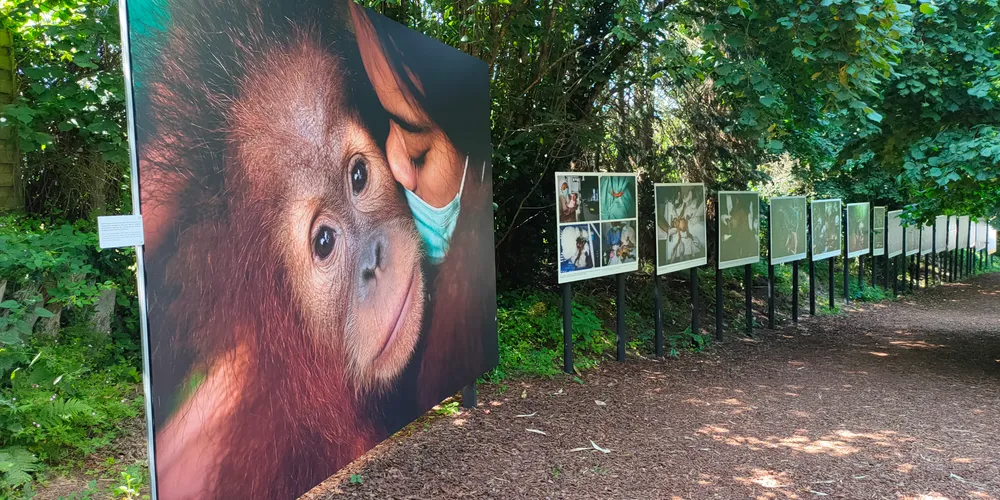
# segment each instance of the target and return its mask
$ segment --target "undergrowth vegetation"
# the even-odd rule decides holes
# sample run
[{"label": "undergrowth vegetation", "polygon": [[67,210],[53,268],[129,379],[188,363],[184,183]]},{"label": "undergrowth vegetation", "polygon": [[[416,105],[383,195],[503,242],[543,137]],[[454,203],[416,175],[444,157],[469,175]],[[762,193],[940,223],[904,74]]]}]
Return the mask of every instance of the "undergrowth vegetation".
[{"label": "undergrowth vegetation", "polygon": [[[129,251],[98,251],[94,228],[85,223],[53,224],[33,219],[5,217],[0,218],[0,371],[0,496],[25,491],[36,473],[49,466],[70,464],[112,443],[124,421],[142,414],[141,374],[133,254]],[[103,321],[95,313],[102,296],[115,303],[106,305]]]}]

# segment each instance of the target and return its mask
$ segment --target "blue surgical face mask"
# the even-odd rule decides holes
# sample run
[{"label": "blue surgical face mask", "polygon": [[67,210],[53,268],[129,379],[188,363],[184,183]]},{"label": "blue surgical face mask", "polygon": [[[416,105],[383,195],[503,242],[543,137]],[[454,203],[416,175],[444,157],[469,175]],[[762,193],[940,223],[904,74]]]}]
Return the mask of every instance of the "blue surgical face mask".
[{"label": "blue surgical face mask", "polygon": [[424,248],[430,264],[438,265],[443,261],[448,252],[459,214],[461,196],[464,189],[465,179],[468,167],[468,158],[467,156],[460,189],[454,199],[444,206],[439,208],[430,205],[410,190],[405,189],[405,195],[414,217],[417,229],[424,243]]}]

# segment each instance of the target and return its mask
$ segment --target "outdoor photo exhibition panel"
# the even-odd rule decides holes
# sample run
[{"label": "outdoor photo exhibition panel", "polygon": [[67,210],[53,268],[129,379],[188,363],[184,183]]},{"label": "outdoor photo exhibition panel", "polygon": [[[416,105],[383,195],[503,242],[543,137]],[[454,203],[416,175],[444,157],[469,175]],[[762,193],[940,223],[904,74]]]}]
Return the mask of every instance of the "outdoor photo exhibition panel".
[{"label": "outdoor photo exhibition panel", "polygon": [[915,255],[920,253],[920,226],[916,223],[910,220],[909,225],[905,226],[905,255],[910,256]]},{"label": "outdoor photo exhibition panel", "polygon": [[931,253],[933,249],[934,238],[933,237],[933,224],[926,224],[921,227],[920,234],[920,251],[921,255],[926,255]]},{"label": "outdoor photo exhibition panel", "polygon": [[862,255],[868,254],[870,250],[870,203],[853,203],[847,205],[848,258],[853,258]]},{"label": "outdoor photo exhibition panel", "polygon": [[841,255],[842,249],[841,214],[841,199],[829,199],[827,200],[817,200],[812,202],[812,216],[811,220],[812,236],[812,260],[817,261]]},{"label": "outdoor photo exhibition panel", "polygon": [[559,264],[558,283],[566,283],[638,270],[637,201],[636,191],[637,177],[635,173],[593,173],[557,172],[555,176],[556,203],[558,226],[558,252]]},{"label": "outdoor photo exhibition panel", "polygon": [[872,256],[880,256],[885,254],[885,227],[886,207],[874,207],[873,212],[873,220],[872,225],[873,229],[872,234]]},{"label": "outdoor photo exhibition panel", "polygon": [[760,254],[759,237],[759,194],[754,192],[719,191],[718,196],[719,218],[719,259],[718,268],[723,269],[758,263]]},{"label": "outdoor photo exhibition panel", "polygon": [[804,259],[808,256],[807,239],[807,199],[803,195],[793,197],[778,197],[770,199],[770,215],[769,224],[771,265],[777,265]]},{"label": "outdoor photo exhibition panel", "polygon": [[996,228],[989,226],[987,233],[987,254],[991,255],[995,254],[997,250],[997,241],[998,233]]},{"label": "outdoor photo exhibition panel", "polygon": [[656,230],[657,274],[664,274],[700,266],[707,264],[707,251],[706,192],[704,184],[654,184],[654,194]]},{"label": "outdoor photo exhibition panel", "polygon": [[935,252],[940,253],[946,251],[947,247],[947,238],[948,234],[947,227],[947,216],[936,216],[934,225],[935,239]]},{"label": "outdoor photo exhibition panel", "polygon": [[888,243],[887,256],[891,258],[899,255],[903,253],[903,228],[901,224],[901,210],[897,210],[888,212]]},{"label": "outdoor photo exhibition panel", "polygon": [[[138,253],[145,350],[152,498],[296,498],[498,364],[492,189],[489,77],[487,64],[346,0],[203,2],[192,0],[131,0],[121,6],[134,201],[145,222],[145,248]],[[413,171],[405,144],[432,144],[449,153],[423,159],[423,167]]]},{"label": "outdoor photo exhibition panel", "polygon": [[957,249],[967,249],[970,245],[970,218],[967,216],[960,216],[958,219],[958,240]]},{"label": "outdoor photo exhibition panel", "polygon": [[976,225],[976,250],[979,251],[986,249],[987,243],[987,238],[988,224],[984,221],[979,221]]}]

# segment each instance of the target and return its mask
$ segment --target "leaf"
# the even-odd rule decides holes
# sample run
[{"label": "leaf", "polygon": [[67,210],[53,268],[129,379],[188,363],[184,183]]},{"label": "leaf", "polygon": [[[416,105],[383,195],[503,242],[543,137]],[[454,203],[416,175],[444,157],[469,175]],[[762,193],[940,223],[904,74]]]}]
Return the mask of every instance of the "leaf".
[{"label": "leaf", "polygon": [[0,303],[0,308],[8,309],[12,309],[17,308],[20,304],[16,301],[11,299],[1,302]]},{"label": "leaf", "polygon": [[599,406],[606,406],[607,404],[606,402],[598,400],[595,400],[595,404]]},{"label": "leaf", "polygon": [[927,15],[931,15],[935,13],[937,9],[932,5],[928,3],[924,3],[920,5],[919,10],[922,14]]},{"label": "leaf", "polygon": [[774,97],[768,96],[761,96],[759,99],[761,103],[765,106],[770,107],[772,107],[777,101]]},{"label": "leaf", "polygon": [[857,15],[866,16],[870,15],[871,11],[871,7],[868,5],[863,5],[858,7],[857,7],[855,11]]},{"label": "leaf", "polygon": [[547,433],[541,430],[529,428],[526,428],[526,431],[529,432],[538,434],[543,435],[547,435]]},{"label": "leaf", "polygon": [[19,336],[17,331],[13,329],[8,329],[0,333],[0,343],[7,345],[17,344],[21,342],[20,336]]},{"label": "leaf", "polygon": [[871,120],[875,122],[880,123],[882,120],[883,116],[876,111],[874,109],[866,114],[866,117]]},{"label": "leaf", "polygon": [[35,307],[34,314],[40,318],[50,318],[54,317],[54,313],[44,308],[40,307]]},{"label": "leaf", "polygon": [[524,414],[516,415],[515,418],[525,418],[534,417],[537,413],[538,412],[534,412],[529,414]]},{"label": "leaf", "polygon": [[599,446],[593,441],[591,440],[590,442],[594,449],[598,451],[606,454],[611,453],[611,449],[606,449]]},{"label": "leaf", "polygon": [[727,13],[731,15],[736,15],[741,13],[742,11],[740,7],[738,6],[732,5],[734,6],[729,6],[727,9]]}]

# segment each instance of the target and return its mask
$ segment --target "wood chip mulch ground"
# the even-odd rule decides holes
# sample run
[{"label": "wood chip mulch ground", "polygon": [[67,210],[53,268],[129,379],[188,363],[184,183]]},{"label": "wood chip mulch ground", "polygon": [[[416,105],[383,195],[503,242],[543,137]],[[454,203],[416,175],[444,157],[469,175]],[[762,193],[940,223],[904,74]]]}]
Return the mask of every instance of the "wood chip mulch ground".
[{"label": "wood chip mulch ground", "polygon": [[731,334],[708,353],[664,361],[632,359],[623,364],[608,362],[581,377],[582,384],[569,378],[512,381],[503,386],[481,386],[478,408],[447,415],[447,411],[414,423],[306,496],[310,498],[637,498],[714,498],[809,499],[813,498],[1000,499],[1000,275],[993,274],[962,284],[948,284],[884,305],[860,305],[840,316],[809,318],[776,331],[758,330],[754,339]]}]

